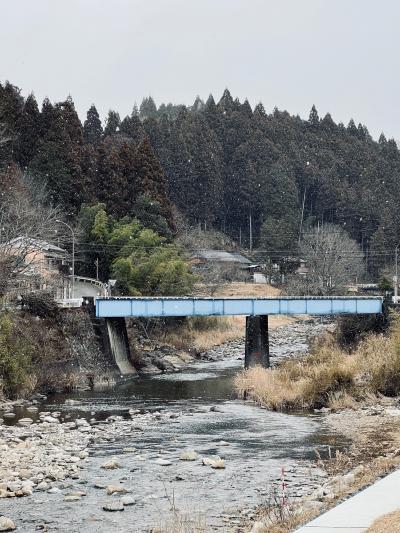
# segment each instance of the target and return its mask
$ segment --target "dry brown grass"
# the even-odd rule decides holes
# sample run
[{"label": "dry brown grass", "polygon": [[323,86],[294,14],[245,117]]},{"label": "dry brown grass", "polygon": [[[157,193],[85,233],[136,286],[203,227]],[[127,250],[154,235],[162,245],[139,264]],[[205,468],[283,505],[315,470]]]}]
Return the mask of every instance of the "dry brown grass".
[{"label": "dry brown grass", "polygon": [[158,526],[151,528],[149,533],[206,533],[206,520],[201,514],[191,513],[183,513],[174,511],[171,517]]},{"label": "dry brown grass", "polygon": [[400,390],[400,319],[394,321],[390,335],[386,337],[382,335],[372,335],[364,340],[353,353],[349,354],[338,347],[332,335],[327,334],[323,342],[316,347],[312,353],[302,358],[287,362],[275,369],[252,368],[243,372],[237,376],[235,383],[237,391],[242,394],[246,391],[255,401],[272,409],[319,408],[325,406],[337,409],[345,408],[356,408],[364,398],[382,394],[392,396],[399,394]]},{"label": "dry brown grass", "polygon": [[365,533],[400,533],[400,509],[393,512],[383,516],[374,521],[374,523],[367,529]]},{"label": "dry brown grass", "polygon": [[186,324],[175,331],[174,330],[167,332],[163,338],[165,342],[172,345],[177,349],[184,350],[194,349],[200,352],[206,351],[215,346],[231,341],[243,338],[244,334],[244,322],[243,317],[203,317],[200,319],[190,319]]},{"label": "dry brown grass", "polygon": [[[216,288],[215,291],[211,296],[215,298],[222,297],[231,298],[260,297],[258,298],[277,296],[281,293],[280,289],[267,284],[260,284],[241,282],[232,282]],[[201,296],[210,297],[210,287],[204,284],[195,284],[194,292],[196,296]]]},{"label": "dry brown grass", "polygon": [[288,505],[282,510],[279,504],[275,505],[267,505],[262,507],[259,512],[257,518],[265,524],[264,528],[259,530],[260,533],[288,533],[293,531],[305,523],[313,519],[320,512],[315,510],[301,511],[300,512],[298,507],[292,507]]},{"label": "dry brown grass", "polygon": [[[163,341],[173,346],[177,349],[186,350],[194,349],[200,352],[203,352],[227,342],[238,340],[244,338],[245,332],[245,317],[241,316],[231,316],[227,317],[202,317],[198,319],[189,320],[184,326],[180,327],[179,331],[167,331],[163,337]],[[292,323],[295,319],[291,317],[278,315],[269,317],[269,328],[274,329],[278,327]]]},{"label": "dry brown grass", "polygon": [[246,391],[256,402],[274,410],[319,407],[325,405],[333,393],[351,384],[353,377],[353,361],[336,347],[330,339],[314,353],[298,360],[286,362],[276,369],[265,369],[261,367],[255,367],[244,371],[236,377],[235,384],[237,390],[241,395]]},{"label": "dry brown grass", "polygon": [[240,282],[236,282],[225,286],[222,286],[221,289],[217,290],[214,297],[257,297],[278,296],[281,292],[280,290],[267,284],[259,284]]}]

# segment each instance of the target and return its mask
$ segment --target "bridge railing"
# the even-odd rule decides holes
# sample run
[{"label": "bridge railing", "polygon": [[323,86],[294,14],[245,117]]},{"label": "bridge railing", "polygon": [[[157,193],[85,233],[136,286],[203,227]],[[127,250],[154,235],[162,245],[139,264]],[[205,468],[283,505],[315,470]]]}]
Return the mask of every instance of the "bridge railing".
[{"label": "bridge railing", "polygon": [[96,298],[96,313],[98,317],[151,317],[196,316],[213,316],[234,315],[257,316],[277,314],[293,315],[373,314],[382,312],[382,297],[356,297],[352,296],[340,297],[286,297],[248,298],[215,298],[193,297],[146,297]]}]

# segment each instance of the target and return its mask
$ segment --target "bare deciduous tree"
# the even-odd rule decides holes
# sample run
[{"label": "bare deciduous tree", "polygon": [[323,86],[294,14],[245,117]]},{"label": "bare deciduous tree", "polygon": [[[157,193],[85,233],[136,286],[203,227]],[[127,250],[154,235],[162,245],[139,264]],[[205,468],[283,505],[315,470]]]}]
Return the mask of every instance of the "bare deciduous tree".
[{"label": "bare deciduous tree", "polygon": [[305,234],[300,246],[301,257],[306,261],[308,272],[307,276],[303,280],[304,289],[310,293],[329,294],[340,292],[346,284],[353,283],[362,277],[364,270],[364,256],[356,241],[352,239],[342,227],[330,223],[321,227],[313,228],[310,232]]},{"label": "bare deciduous tree", "polygon": [[198,270],[202,284],[202,291],[203,291],[213,297],[218,291],[222,290],[223,287],[228,284],[228,280],[226,276],[224,276],[224,270],[222,266],[218,264],[214,263],[207,263]]}]

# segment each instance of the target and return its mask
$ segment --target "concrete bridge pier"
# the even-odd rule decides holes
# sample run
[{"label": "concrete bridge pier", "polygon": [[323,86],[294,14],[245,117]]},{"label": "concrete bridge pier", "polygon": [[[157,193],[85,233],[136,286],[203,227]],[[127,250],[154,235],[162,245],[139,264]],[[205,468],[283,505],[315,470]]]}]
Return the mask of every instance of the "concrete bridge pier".
[{"label": "concrete bridge pier", "polygon": [[269,355],[269,344],[268,321],[268,315],[262,315],[258,316],[246,316],[246,327],[245,350],[245,368],[254,367],[252,366],[260,365],[266,368],[270,366]]}]

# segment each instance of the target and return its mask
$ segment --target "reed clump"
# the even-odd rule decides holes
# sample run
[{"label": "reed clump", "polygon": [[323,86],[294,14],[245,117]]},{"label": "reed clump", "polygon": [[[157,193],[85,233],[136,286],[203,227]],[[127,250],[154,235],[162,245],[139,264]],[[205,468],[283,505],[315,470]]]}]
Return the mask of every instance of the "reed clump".
[{"label": "reed clump", "polygon": [[238,393],[242,394],[246,392],[256,402],[274,410],[306,409],[327,407],[338,409],[345,407],[355,408],[363,402],[379,395],[396,397],[400,392],[400,319],[396,317],[393,322],[388,335],[370,335],[361,342],[355,350],[350,353],[340,348],[333,335],[328,333],[314,348],[311,353],[304,357],[286,362],[274,369],[265,369],[261,367],[255,367],[244,371],[236,377],[235,386]]}]

